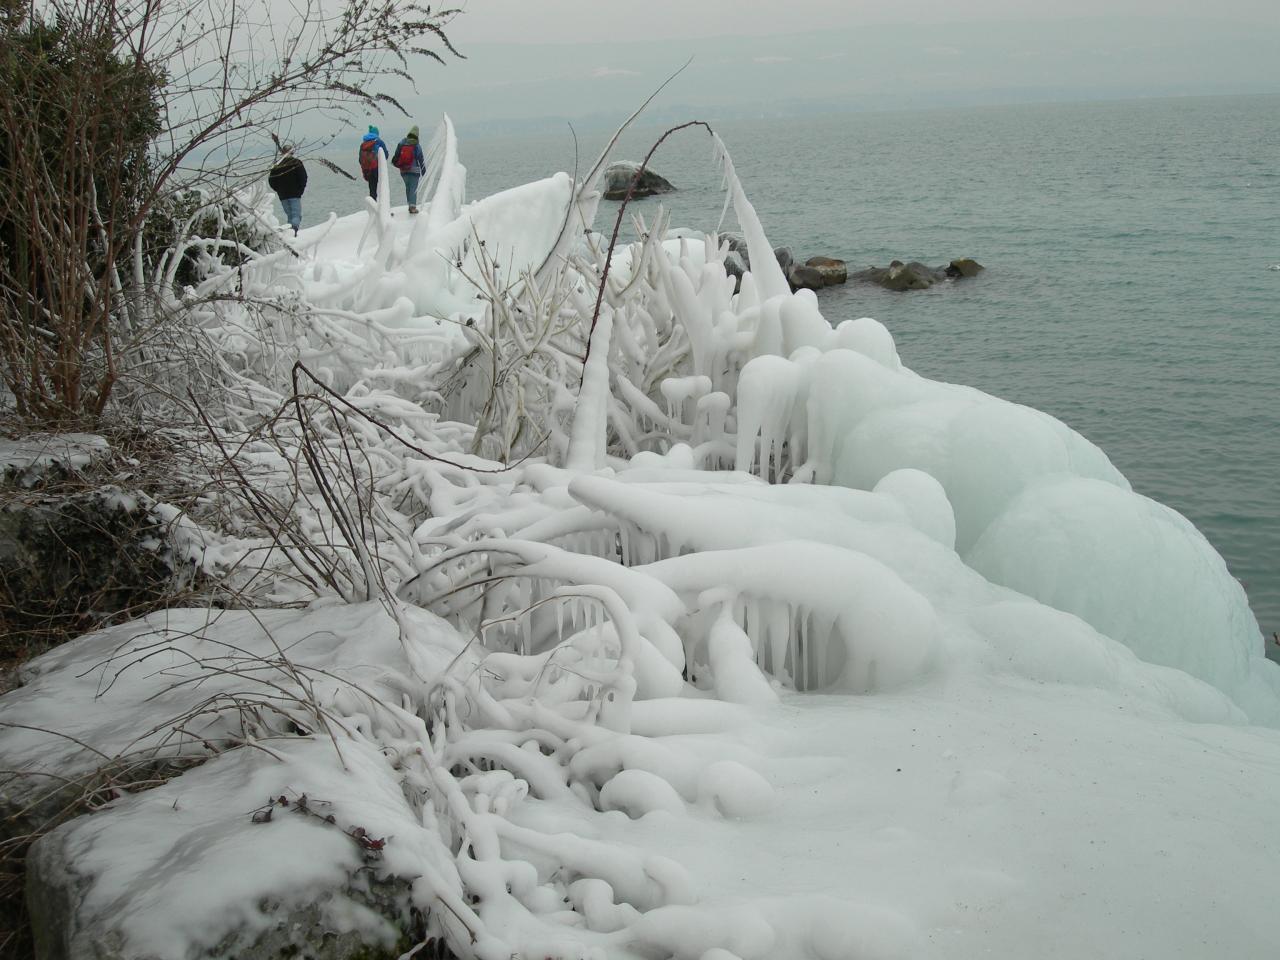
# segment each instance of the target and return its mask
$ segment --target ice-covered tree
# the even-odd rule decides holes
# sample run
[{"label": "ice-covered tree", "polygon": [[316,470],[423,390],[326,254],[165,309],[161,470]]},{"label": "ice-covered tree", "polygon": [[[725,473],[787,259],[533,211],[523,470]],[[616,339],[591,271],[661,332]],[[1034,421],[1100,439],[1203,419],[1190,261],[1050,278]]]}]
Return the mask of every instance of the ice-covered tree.
[{"label": "ice-covered tree", "polygon": [[0,196],[0,373],[18,413],[36,420],[66,422],[99,419],[122,382],[142,383],[173,349],[157,332],[177,317],[171,301],[179,265],[189,263],[195,248],[219,257],[247,252],[219,212],[210,221],[223,235],[191,240],[210,208],[263,166],[239,161],[298,115],[318,110],[335,116],[399,103],[378,89],[392,75],[409,79],[412,60],[454,50],[443,31],[455,12],[397,0],[316,0],[290,5],[285,16],[264,0],[225,3],[206,0],[6,0],[0,11],[0,167],[8,187]]}]

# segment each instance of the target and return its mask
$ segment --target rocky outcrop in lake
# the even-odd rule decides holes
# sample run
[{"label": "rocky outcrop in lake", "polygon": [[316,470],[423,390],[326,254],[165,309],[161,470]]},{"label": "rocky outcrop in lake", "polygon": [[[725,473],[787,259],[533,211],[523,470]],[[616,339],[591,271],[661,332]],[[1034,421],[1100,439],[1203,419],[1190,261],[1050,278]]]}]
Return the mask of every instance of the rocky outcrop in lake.
[{"label": "rocky outcrop in lake", "polygon": [[[793,290],[800,289],[816,290],[828,286],[845,283],[848,275],[845,261],[823,256],[812,257],[803,263],[798,263],[790,247],[782,246],[772,252]],[[720,236],[721,243],[728,247],[726,259],[726,272],[737,278],[750,269],[750,260],[746,242],[739,234],[727,233]]]},{"label": "rocky outcrop in lake", "polygon": [[816,256],[809,259],[802,265],[794,268],[788,277],[793,288],[818,289],[822,287],[846,283],[848,275],[846,263],[842,260],[823,256]]},{"label": "rocky outcrop in lake", "polygon": [[[917,261],[905,262],[894,260],[886,267],[874,266],[850,273],[845,260],[815,255],[802,263],[798,262],[791,248],[783,246],[774,249],[774,255],[793,290],[802,289],[818,290],[828,286],[843,284],[849,279],[876,284],[890,290],[901,291],[924,289],[943,281],[975,277],[986,268],[972,258],[957,258],[942,266],[932,267]],[[720,243],[727,247],[726,271],[737,279],[750,269],[750,260],[746,242],[740,234],[726,233],[720,235]]]},{"label": "rocky outcrop in lake", "polygon": [[941,281],[974,277],[986,268],[971,258],[958,258],[946,265],[934,268],[917,261],[905,263],[894,259],[886,268],[873,266],[848,275],[852,279],[876,284],[889,290],[902,291],[925,289]]},{"label": "rocky outcrop in lake", "polygon": [[647,168],[640,172],[640,164],[629,161],[620,161],[610,165],[603,174],[603,199],[620,201],[626,199],[628,189],[639,171],[639,177],[631,194],[632,199],[642,198],[675,191],[676,187],[663,177]]}]

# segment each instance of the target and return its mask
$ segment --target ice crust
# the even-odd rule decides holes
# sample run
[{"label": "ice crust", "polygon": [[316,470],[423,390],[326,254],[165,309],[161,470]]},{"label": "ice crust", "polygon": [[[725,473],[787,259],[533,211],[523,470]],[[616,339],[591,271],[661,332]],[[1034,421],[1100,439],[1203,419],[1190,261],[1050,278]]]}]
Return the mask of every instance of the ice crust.
[{"label": "ice crust", "polygon": [[[829,324],[811,291],[790,292],[721,142],[712,147],[757,271],[735,289],[718,236],[669,230],[661,213],[615,254],[593,335],[590,328],[606,251],[592,224],[595,186],[561,174],[468,204],[456,133],[446,118],[432,147],[424,213],[393,217],[387,190],[363,213],[302,232],[300,268],[276,260],[244,269],[244,284],[300,284],[316,326],[299,334],[304,354],[355,403],[400,432],[346,422],[371,464],[350,488],[378,501],[371,545],[344,544],[379,576],[350,574],[351,597],[305,597],[265,538],[206,541],[223,566],[250,552],[283,571],[268,596],[311,601],[307,609],[177,612],[79,639],[29,664],[25,687],[0,700],[0,756],[56,793],[61,777],[91,777],[105,757],[208,761],[147,792],[127,791],[54,834],[85,877],[84,918],[99,918],[147,956],[188,959],[225,937],[266,928],[265,892],[291,877],[283,903],[324,902],[334,924],[386,944],[395,923],[349,896],[353,871],[398,881],[460,956],[713,960],[1135,956],[1267,956],[1280,938],[1280,918],[1257,905],[1280,854],[1272,802],[1280,788],[1280,687],[1241,588],[1208,543],[1182,516],[1134,492],[1099,448],[1049,415],[911,372],[886,328],[869,317]],[[286,452],[245,444],[245,465],[262,489],[287,493],[298,472]],[[250,820],[270,795],[326,801],[334,823],[280,809],[267,824]],[[233,355],[271,396],[281,374],[238,332]],[[344,543],[315,495],[302,500],[310,530]],[[348,832],[357,825],[387,842],[372,860]],[[500,298],[484,272],[502,265]]]}]

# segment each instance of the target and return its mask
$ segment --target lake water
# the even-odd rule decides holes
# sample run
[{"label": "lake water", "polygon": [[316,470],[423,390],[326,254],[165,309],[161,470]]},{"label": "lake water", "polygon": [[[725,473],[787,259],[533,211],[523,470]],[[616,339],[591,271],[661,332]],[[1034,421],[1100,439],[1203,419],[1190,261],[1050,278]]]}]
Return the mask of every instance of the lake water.
[{"label": "lake water", "polygon": [[[897,294],[854,283],[821,292],[822,311],[833,322],[865,315],[877,318],[893,332],[905,363],[924,376],[970,385],[1053,414],[1101,446],[1137,490],[1182,512],[1212,541],[1245,587],[1266,636],[1280,626],[1280,97],[1262,96],[957,109],[715,123],[773,244],[790,246],[801,260],[820,254],[846,259],[852,268],[914,258],[935,265],[968,255],[988,267],[977,279]],[[574,144],[567,126],[551,126],[544,134],[459,138],[470,199],[574,166]],[[723,196],[705,132],[689,129],[665,143],[651,165],[680,188],[664,199],[675,224],[711,228],[718,222]],[[311,224],[327,210],[348,213],[359,209],[365,189],[311,164],[312,186],[303,204]],[[639,160],[661,131],[647,128],[628,135],[614,156]],[[584,168],[608,137],[580,135]],[[596,227],[609,229],[617,206],[606,202]],[[658,201],[646,199],[629,209],[650,216]],[[355,147],[334,158],[354,170]]]}]

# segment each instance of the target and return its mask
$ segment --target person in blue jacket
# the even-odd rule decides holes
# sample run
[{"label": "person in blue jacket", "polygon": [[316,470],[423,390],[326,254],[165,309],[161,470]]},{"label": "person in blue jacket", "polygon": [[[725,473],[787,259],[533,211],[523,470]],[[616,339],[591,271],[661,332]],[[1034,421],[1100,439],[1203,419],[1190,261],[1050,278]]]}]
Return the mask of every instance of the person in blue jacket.
[{"label": "person in blue jacket", "polygon": [[415,125],[410,130],[406,137],[399,142],[396,152],[392,158],[392,163],[401,173],[405,188],[409,214],[415,214],[419,211],[416,204],[419,182],[425,170],[425,158],[419,142],[419,128]]},{"label": "person in blue jacket", "polygon": [[369,187],[369,196],[376,200],[379,176],[377,155],[379,150],[385,155],[389,155],[388,148],[381,138],[377,126],[370,125],[360,144],[358,156],[361,172]]}]

